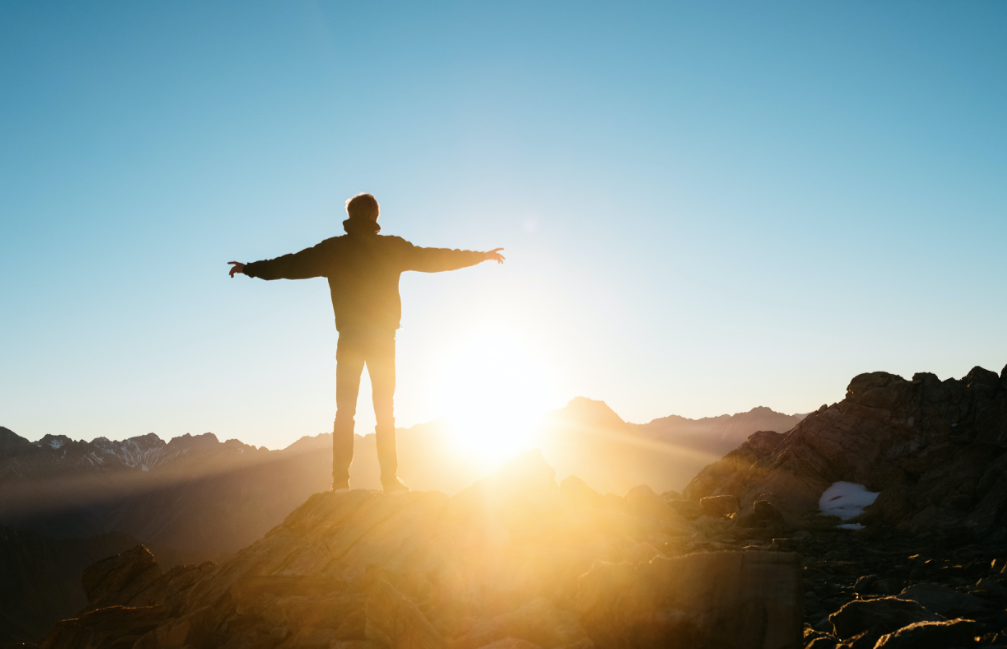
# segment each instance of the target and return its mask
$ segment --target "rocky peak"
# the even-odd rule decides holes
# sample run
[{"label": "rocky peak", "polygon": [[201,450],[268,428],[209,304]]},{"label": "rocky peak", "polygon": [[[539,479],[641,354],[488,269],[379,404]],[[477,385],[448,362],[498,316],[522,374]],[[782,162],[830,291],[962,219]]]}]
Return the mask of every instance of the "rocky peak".
[{"label": "rocky peak", "polygon": [[905,531],[924,534],[938,528],[961,527],[979,535],[1007,535],[1007,385],[995,373],[976,367],[965,378],[941,381],[931,373],[917,373],[911,381],[885,372],[866,373],[853,377],[844,400],[811,414],[778,441],[754,436],[736,450],[702,471],[684,491],[692,499],[721,494],[737,496],[747,512],[758,499],[774,503],[791,522],[817,513],[819,496],[833,483],[844,481],[861,485],[881,495],[863,516],[863,523],[892,524]]},{"label": "rocky peak", "polygon": [[626,428],[626,422],[603,401],[590,399],[585,397],[575,397],[565,407],[549,414],[556,419],[562,419],[569,423],[587,427],[610,429]]},{"label": "rocky peak", "polygon": [[72,439],[64,435],[55,435],[48,434],[34,444],[43,449],[48,449],[57,450],[64,449],[65,453],[66,448],[74,443]]},{"label": "rocky peak", "polygon": [[20,455],[35,450],[34,445],[26,439],[21,437],[9,429],[4,427],[0,426],[0,461]]}]

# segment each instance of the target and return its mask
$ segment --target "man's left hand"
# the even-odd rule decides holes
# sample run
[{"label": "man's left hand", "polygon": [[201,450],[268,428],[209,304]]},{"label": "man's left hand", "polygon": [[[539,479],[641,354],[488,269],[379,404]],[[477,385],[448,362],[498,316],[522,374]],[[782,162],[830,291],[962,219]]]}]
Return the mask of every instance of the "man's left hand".
[{"label": "man's left hand", "polygon": [[484,253],[483,252],[485,260],[496,261],[500,264],[504,263],[505,257],[498,252],[504,249],[502,248],[498,248]]}]

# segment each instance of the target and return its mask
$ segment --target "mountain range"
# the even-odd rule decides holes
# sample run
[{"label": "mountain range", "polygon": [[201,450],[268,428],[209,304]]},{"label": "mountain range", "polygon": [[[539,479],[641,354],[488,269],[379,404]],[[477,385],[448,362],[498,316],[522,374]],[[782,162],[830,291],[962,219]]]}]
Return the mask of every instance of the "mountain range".
[{"label": "mountain range", "polygon": [[[155,553],[161,566],[224,560],[262,536],[314,493],[328,490],[331,482],[331,435],[306,436],[280,451],[251,446],[236,440],[221,441],[211,433],[179,436],[166,442],[152,433],[116,442],[102,437],[87,442],[53,434],[32,442],[0,426],[0,527],[4,558],[0,568],[11,602],[4,602],[10,619],[0,620],[0,638],[28,640],[79,609],[84,600],[78,577],[83,567],[103,556],[114,554],[141,541]],[[703,467],[721,457],[757,430],[789,431],[801,418],[762,408],[739,414],[695,420],[674,416],[639,425],[625,422],[602,401],[578,398],[543,418],[539,439],[543,456],[554,465],[560,478],[576,474],[598,491],[621,494],[642,483],[658,491],[680,489]],[[446,419],[397,430],[401,477],[415,490],[455,493],[486,476],[489,468],[473,462],[457,447]],[[354,488],[380,489],[374,434],[357,437],[352,477]],[[28,605],[45,599],[50,606]]]},{"label": "mountain range", "polygon": [[[100,437],[89,442],[50,434],[33,443],[0,426],[0,524],[32,530],[51,538],[81,538],[114,531],[130,534],[158,550],[161,562],[219,559],[261,536],[308,496],[330,486],[331,435],[325,434],[302,438],[282,451],[251,446],[234,439],[221,442],[213,433],[181,436],[165,442],[153,433],[116,442]],[[671,416],[640,425],[625,422],[603,402],[578,397],[563,408],[546,414],[539,440],[545,459],[555,465],[560,476],[577,474],[596,490],[621,494],[642,483],[660,492],[682,488],[700,469],[737,447],[752,433],[766,429],[784,433],[800,421],[800,416],[785,415],[760,407],[745,413],[695,420]],[[456,448],[446,419],[397,431],[401,477],[415,489],[454,493],[486,475],[487,467],[474,463]],[[352,474],[354,487],[378,489],[379,481],[373,435],[357,436]]]}]

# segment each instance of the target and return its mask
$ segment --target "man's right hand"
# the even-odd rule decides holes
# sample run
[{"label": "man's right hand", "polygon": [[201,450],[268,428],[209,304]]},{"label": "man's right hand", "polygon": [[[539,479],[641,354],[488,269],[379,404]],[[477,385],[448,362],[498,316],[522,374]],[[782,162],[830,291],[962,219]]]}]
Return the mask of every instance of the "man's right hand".
[{"label": "man's right hand", "polygon": [[500,264],[504,263],[505,257],[498,252],[504,249],[502,248],[499,248],[483,253],[485,257],[484,260],[496,261]]},{"label": "man's right hand", "polygon": [[244,264],[240,262],[231,261],[233,262],[227,262],[232,265],[228,275],[232,278],[238,273],[244,273]]}]

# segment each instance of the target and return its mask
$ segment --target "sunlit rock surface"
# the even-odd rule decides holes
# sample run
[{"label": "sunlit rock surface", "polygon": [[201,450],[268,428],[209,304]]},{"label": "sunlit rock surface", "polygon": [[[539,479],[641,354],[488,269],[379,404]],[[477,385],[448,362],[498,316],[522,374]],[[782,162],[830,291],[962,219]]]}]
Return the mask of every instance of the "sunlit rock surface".
[{"label": "sunlit rock surface", "polygon": [[[708,547],[707,538],[648,488],[636,489],[626,498],[598,495],[577,480],[567,479],[560,488],[540,454],[531,451],[451,498],[434,491],[391,496],[363,490],[316,494],[265,536],[222,565],[188,566],[161,572],[143,547],[93,565],[84,575],[91,605],[80,617],[57,624],[42,647],[310,647],[443,649],[659,646],[679,631],[669,631],[668,619],[686,616],[693,647],[800,647],[802,587],[796,555],[779,552],[690,553]],[[615,620],[634,629],[633,641],[611,633]],[[630,588],[643,609],[625,608],[621,588]],[[632,572],[620,586],[609,575]]]}]

